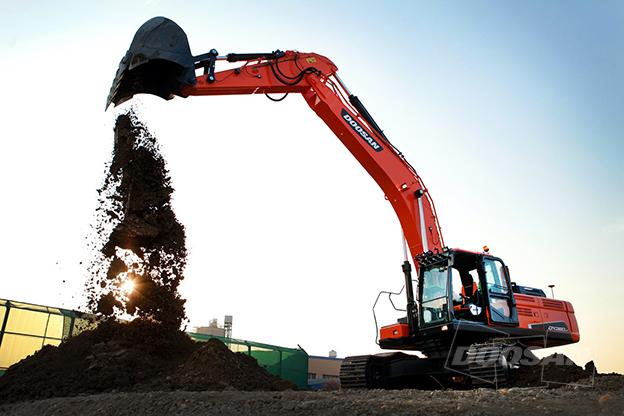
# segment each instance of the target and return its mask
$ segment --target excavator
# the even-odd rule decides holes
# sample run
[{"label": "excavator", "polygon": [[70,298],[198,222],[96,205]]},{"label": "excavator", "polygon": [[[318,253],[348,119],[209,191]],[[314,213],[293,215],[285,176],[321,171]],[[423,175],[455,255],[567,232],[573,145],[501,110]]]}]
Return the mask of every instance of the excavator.
[{"label": "excavator", "polygon": [[[446,247],[434,205],[428,189],[414,168],[388,138],[357,96],[353,95],[339,76],[337,66],[325,56],[292,50],[261,53],[230,53],[222,56],[214,49],[197,56],[192,55],[186,34],[174,21],[157,16],[144,23],[136,33],[129,49],[121,61],[107,99],[106,108],[111,104],[118,105],[138,94],[152,94],[167,100],[177,97],[224,95],[264,94],[271,100],[280,101],[290,94],[300,94],[379,186],[396,213],[403,232],[404,260],[402,270],[406,300],[402,319],[378,329],[377,344],[388,353],[347,357],[341,366],[340,379],[343,388],[387,388],[503,386],[510,381],[521,366],[536,364],[531,349],[552,347],[578,342],[581,337],[571,302],[549,298],[539,289],[519,285],[511,281],[509,268],[485,246],[481,252]],[[217,71],[217,64],[226,62],[236,67]]]}]

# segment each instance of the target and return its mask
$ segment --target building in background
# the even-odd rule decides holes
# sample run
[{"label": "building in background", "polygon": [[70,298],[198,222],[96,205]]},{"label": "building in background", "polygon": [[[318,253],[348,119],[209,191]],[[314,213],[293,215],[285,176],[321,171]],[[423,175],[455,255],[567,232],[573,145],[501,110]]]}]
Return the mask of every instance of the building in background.
[{"label": "building in background", "polygon": [[193,328],[195,333],[215,336],[217,337],[232,338],[232,327],[233,319],[232,315],[225,315],[224,320],[223,326],[219,326],[216,318],[209,321],[209,326],[201,326]]},{"label": "building in background", "polygon": [[338,389],[340,386],[340,369],[343,359],[344,358],[338,358],[336,351],[331,350],[327,357],[309,355],[308,362],[308,384],[309,388],[317,390],[322,389]]},{"label": "building in background", "polygon": [[208,326],[199,326],[194,328],[194,332],[199,334],[210,335],[220,337],[225,337],[225,328],[218,326],[218,322],[216,318],[211,320],[210,319]]}]

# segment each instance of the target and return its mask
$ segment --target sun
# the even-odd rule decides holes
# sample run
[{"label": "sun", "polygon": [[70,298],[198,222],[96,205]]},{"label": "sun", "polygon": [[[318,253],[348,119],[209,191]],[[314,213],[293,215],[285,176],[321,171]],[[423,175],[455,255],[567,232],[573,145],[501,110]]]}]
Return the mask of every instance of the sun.
[{"label": "sun", "polygon": [[129,279],[127,279],[121,284],[120,289],[122,293],[126,295],[130,295],[134,290],[135,289],[135,285],[133,281]]}]

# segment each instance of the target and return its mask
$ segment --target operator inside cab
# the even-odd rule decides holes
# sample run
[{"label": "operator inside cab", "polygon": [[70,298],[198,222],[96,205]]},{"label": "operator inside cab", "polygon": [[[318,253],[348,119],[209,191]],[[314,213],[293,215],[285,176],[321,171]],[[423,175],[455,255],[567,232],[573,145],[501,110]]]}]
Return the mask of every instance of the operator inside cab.
[{"label": "operator inside cab", "polygon": [[468,318],[474,318],[473,313],[470,313],[469,305],[480,306],[480,294],[479,290],[478,277],[473,277],[473,272],[476,276],[476,269],[471,270],[452,268],[451,270],[452,276],[453,298],[453,308],[456,315]]}]

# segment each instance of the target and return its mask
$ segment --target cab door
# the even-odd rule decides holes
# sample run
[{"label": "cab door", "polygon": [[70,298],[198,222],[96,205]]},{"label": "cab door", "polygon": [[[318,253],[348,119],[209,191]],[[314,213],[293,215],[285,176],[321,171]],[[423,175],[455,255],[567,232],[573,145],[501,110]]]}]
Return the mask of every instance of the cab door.
[{"label": "cab door", "polygon": [[516,308],[507,268],[500,259],[489,257],[483,257],[483,270],[486,290],[485,292],[490,321],[493,323],[517,326],[518,320]]}]

